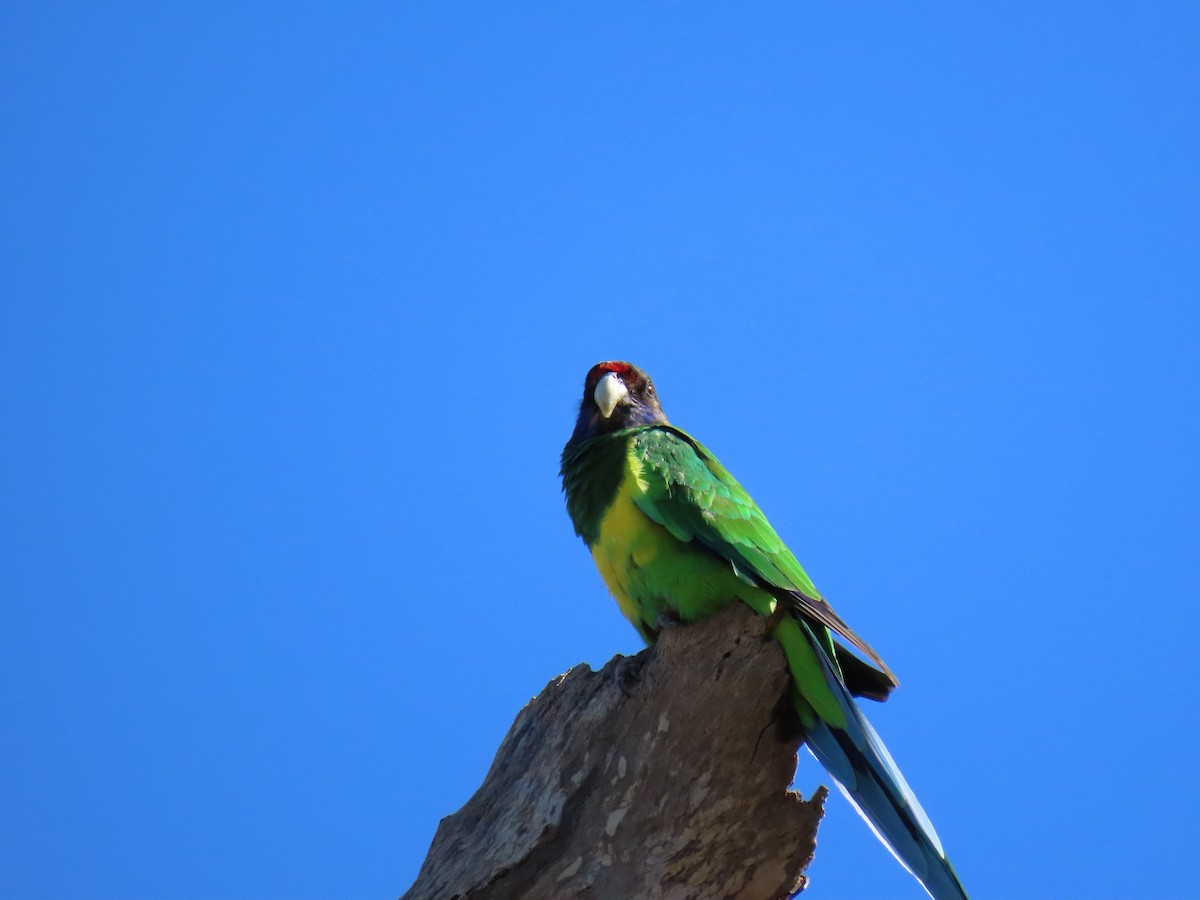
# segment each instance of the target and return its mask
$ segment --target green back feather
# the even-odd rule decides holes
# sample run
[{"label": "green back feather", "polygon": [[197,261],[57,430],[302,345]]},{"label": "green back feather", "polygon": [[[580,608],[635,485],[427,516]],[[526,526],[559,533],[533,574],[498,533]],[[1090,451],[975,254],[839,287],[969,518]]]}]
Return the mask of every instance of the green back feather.
[{"label": "green back feather", "polygon": [[897,679],[879,655],[841,619],[817,590],[796,558],[782,541],[751,497],[703,445],[675,426],[663,425],[634,429],[634,455],[642,461],[646,492],[634,502],[648,517],[683,542],[696,541],[729,561],[742,579],[761,585],[807,618],[815,636],[836,665],[837,654],[829,629],[842,636],[876,665],[893,687]]},{"label": "green back feather", "polygon": [[643,461],[647,492],[637,503],[645,514],[684,542],[695,539],[731,561],[738,570],[784,590],[797,591],[811,597],[821,596],[797,560],[774,530],[750,496],[704,446],[671,425],[639,430],[633,437],[636,455]]}]

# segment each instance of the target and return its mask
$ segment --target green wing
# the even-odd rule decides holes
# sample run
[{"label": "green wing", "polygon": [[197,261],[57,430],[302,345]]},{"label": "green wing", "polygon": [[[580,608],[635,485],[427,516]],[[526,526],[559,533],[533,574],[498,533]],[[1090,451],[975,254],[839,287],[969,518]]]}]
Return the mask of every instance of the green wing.
[{"label": "green wing", "polygon": [[873,662],[895,685],[896,678],[877,653],[842,620],[821,595],[801,566],[745,490],[701,444],[674,426],[657,426],[634,433],[636,453],[642,462],[646,491],[634,501],[647,516],[683,542],[695,541],[728,560],[741,579],[765,588],[780,599],[790,602],[798,611],[840,635]]}]

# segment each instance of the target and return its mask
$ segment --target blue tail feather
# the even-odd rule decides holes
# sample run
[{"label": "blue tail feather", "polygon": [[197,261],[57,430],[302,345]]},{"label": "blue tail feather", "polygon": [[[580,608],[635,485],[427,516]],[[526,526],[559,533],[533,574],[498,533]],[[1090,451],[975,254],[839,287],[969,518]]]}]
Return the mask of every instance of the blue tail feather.
[{"label": "blue tail feather", "polygon": [[917,878],[934,900],[967,900],[966,892],[949,862],[934,828],[876,732],[864,716],[836,674],[825,660],[827,679],[846,715],[847,728],[835,729],[820,720],[807,729],[806,742],[811,752],[835,780],[841,790],[901,864]]}]

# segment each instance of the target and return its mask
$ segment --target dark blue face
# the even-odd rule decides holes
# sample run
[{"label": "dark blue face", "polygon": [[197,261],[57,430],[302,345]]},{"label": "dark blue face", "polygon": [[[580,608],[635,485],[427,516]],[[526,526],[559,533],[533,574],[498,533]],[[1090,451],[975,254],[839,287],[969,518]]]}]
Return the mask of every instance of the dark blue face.
[{"label": "dark blue face", "polygon": [[[624,362],[602,362],[593,367],[585,380],[584,392],[574,430],[567,446],[571,446],[595,436],[637,426],[665,424],[667,420],[659,403],[653,383],[647,375],[636,367]],[[603,378],[610,378],[608,394],[620,396],[606,417],[597,398],[597,389]]]}]

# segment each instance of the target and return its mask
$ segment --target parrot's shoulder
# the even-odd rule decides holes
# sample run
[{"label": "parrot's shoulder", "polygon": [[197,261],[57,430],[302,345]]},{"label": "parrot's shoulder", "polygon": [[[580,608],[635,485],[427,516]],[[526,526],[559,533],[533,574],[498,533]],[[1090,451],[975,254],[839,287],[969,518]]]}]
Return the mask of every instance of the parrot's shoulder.
[{"label": "parrot's shoulder", "polygon": [[702,443],[683,430],[671,425],[660,425],[637,432],[632,437],[631,457],[645,468],[648,480],[659,480],[675,494],[674,488],[683,488],[690,499],[706,502],[720,497],[741,504],[752,504],[748,494],[719,461]]}]

